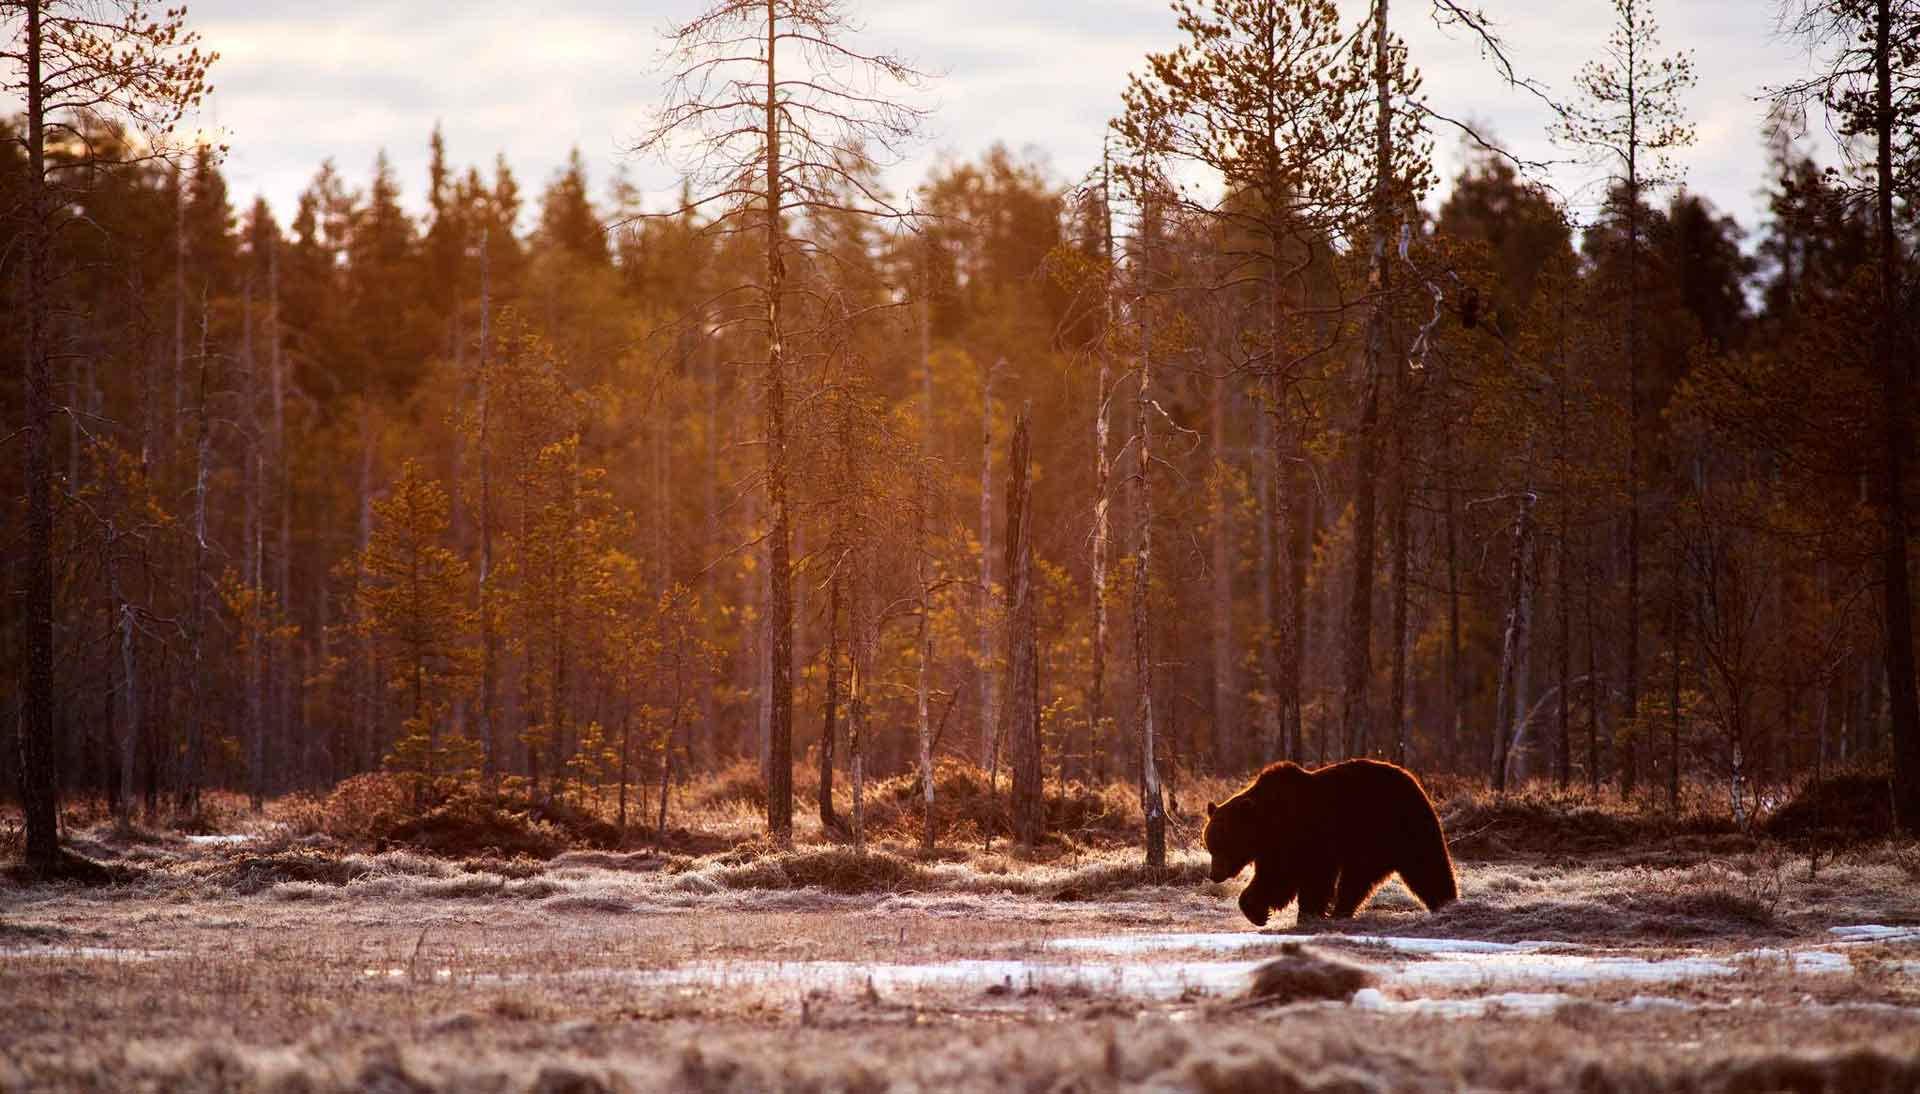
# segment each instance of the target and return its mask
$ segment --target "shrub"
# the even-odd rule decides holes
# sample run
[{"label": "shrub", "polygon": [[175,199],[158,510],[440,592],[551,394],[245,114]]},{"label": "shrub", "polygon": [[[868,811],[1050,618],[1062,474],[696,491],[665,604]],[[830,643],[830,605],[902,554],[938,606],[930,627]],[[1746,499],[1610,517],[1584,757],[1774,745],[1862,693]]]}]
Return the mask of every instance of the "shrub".
[{"label": "shrub", "polygon": [[1845,847],[1885,838],[1895,833],[1891,778],[1885,770],[1843,771],[1821,779],[1809,781],[1762,826],[1768,835],[1806,847]]}]

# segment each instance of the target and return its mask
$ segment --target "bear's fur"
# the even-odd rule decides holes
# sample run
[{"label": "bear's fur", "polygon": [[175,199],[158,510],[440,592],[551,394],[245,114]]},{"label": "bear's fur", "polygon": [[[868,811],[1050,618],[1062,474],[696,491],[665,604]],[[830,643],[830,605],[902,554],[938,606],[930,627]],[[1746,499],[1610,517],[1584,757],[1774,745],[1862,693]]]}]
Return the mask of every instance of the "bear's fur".
[{"label": "bear's fur", "polygon": [[1409,771],[1389,763],[1358,758],[1309,771],[1287,761],[1269,765],[1250,784],[1221,804],[1208,803],[1204,841],[1212,858],[1211,879],[1223,883],[1253,863],[1255,874],[1239,898],[1240,909],[1255,926],[1265,925],[1271,913],[1298,899],[1300,917],[1350,918],[1388,877],[1396,873],[1428,910],[1436,910],[1458,897],[1457,883],[1441,824],[1424,789]]}]

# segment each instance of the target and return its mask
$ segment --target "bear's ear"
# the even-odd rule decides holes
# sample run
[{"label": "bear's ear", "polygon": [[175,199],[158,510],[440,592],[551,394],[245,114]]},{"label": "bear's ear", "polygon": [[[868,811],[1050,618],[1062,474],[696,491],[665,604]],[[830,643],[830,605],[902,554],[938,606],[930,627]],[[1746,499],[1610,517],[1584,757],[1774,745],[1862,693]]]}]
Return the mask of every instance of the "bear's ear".
[{"label": "bear's ear", "polygon": [[1206,810],[1209,817],[1213,816],[1217,811],[1217,806],[1214,802],[1210,801],[1206,805]]}]

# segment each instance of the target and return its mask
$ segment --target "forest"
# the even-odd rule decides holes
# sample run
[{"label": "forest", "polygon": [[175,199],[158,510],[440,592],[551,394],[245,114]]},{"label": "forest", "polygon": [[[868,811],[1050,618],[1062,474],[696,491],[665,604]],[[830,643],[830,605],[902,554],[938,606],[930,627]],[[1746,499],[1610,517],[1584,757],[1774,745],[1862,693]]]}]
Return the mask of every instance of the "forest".
[{"label": "forest", "polygon": [[[444,5],[369,4],[245,3],[247,23],[150,0],[0,0],[0,1090],[720,1092],[1856,1092],[1920,1090],[1920,719],[1914,641],[1914,360],[1920,348],[1920,0],[1692,1],[1723,19],[1768,20],[1799,61],[1742,73],[1756,212],[1736,214],[1688,185],[1687,165],[1728,162],[1725,97],[1704,104],[1694,58],[1725,43],[1663,38],[1652,0],[1564,0],[1485,12],[1456,0],[1173,0],[1077,163],[968,133],[969,154],[920,155],[946,74],[890,51],[858,0],[685,0],[683,22],[632,4]],[[417,52],[469,41],[504,8],[527,23],[510,48],[553,61],[579,29],[658,54],[612,163],[577,149],[544,178],[448,152],[479,116],[490,146],[537,154]],[[327,38],[375,92],[459,104],[362,163],[301,154],[297,201],[252,192],[240,150],[275,137],[217,127],[224,49],[259,51],[347,134],[378,123],[292,57]],[[1079,22],[1137,17],[1117,4],[1049,5],[904,5],[946,31],[1090,57]],[[1422,70],[1422,27],[1462,41],[1504,93],[1546,111],[1553,161],[1458,109],[1458,63]],[[1570,79],[1523,30],[1544,17],[1592,50]],[[457,62],[520,95],[476,50]]]},{"label": "forest", "polygon": [[[1765,220],[1745,226],[1688,188],[1672,157],[1690,144],[1688,50],[1662,43],[1644,3],[1619,0],[1604,45],[1557,106],[1556,140],[1593,156],[1606,198],[1584,221],[1492,137],[1435,115],[1383,5],[1356,26],[1320,0],[1181,2],[1169,51],[1145,56],[1113,118],[1107,159],[1072,178],[999,147],[891,193],[882,167],[924,118],[884,89],[925,79],[902,60],[847,45],[839,5],[722,3],[668,39],[684,67],[633,154],[688,159],[680,198],[648,203],[623,174],[595,179],[578,153],[549,180],[449,162],[436,130],[427,178],[400,179],[390,164],[319,164],[294,209],[229,191],[218,146],[165,140],[218,70],[182,15],[126,4],[116,49],[61,28],[62,4],[6,4],[8,84],[32,109],[0,123],[0,208],[7,211],[4,419],[6,732],[0,782],[45,817],[56,798],[103,797],[117,816],[191,811],[209,787],[264,800],[386,770],[434,798],[467,787],[639,809],[699,773],[750,767],[765,784],[769,834],[790,840],[795,797],[841,837],[859,839],[863,782],[963,763],[989,770],[1029,845],[1041,784],[1136,784],[1150,834],[1193,779],[1367,755],[1504,789],[1537,782],[1657,800],[1705,783],[1743,820],[1802,780],[1843,769],[1890,771],[1902,821],[1920,816],[1909,546],[1920,97],[1910,5],[1839,2],[1806,8],[1802,27],[1827,67],[1769,85]],[[1510,51],[1483,16],[1438,5],[1507,66]],[[829,62],[870,70],[879,92],[811,78]],[[1456,178],[1434,177],[1436,141],[1470,148]],[[763,99],[709,103],[720,71]],[[726,42],[760,35],[756,59],[723,58]],[[1841,155],[1817,161],[1806,136],[1831,131]]]}]

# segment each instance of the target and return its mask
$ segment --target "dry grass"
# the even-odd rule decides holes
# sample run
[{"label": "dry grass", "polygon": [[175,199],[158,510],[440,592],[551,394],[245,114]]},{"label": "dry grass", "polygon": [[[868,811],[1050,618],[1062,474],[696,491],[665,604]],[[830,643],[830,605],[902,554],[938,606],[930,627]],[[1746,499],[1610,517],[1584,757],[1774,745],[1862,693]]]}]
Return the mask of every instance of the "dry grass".
[{"label": "dry grass", "polygon": [[1647,800],[1624,802],[1606,793],[1596,794],[1583,788],[1563,792],[1536,783],[1501,796],[1476,785],[1441,779],[1435,788],[1439,812],[1455,858],[1497,860],[1525,856],[1546,856],[1572,860],[1603,854],[1641,853],[1663,849],[1710,853],[1747,848],[1754,843],[1710,798],[1697,792],[1684,796],[1678,811]]},{"label": "dry grass", "polygon": [[1822,780],[1809,780],[1786,804],[1765,821],[1764,828],[1768,835],[1806,849],[1843,848],[1890,838],[1895,835],[1894,814],[1890,776],[1885,770],[1839,772]]},{"label": "dry grass", "polygon": [[[926,861],[895,847],[864,856],[818,843],[783,852],[758,842],[715,854],[575,849],[544,860],[486,855],[457,859],[351,843],[247,819],[257,837],[243,844],[191,843],[163,831],[117,839],[108,823],[73,834],[138,879],[102,890],[0,885],[0,995],[37,1004],[0,1008],[0,1090],[1006,1090],[1897,1090],[1920,1082],[1920,992],[1906,963],[1920,958],[1912,943],[1863,947],[1849,972],[1810,978],[1763,963],[1735,978],[1698,984],[1602,986],[1541,1017],[1496,1016],[1469,1022],[1371,1012],[1336,1002],[1399,959],[1378,947],[1341,948],[1337,969],[1308,968],[1309,945],[1251,981],[1268,995],[1150,999],[1107,992],[1096,975],[1081,986],[909,991],[859,984],[804,990],[721,973],[667,988],[634,978],[691,964],[1071,962],[1050,940],[1133,930],[1245,931],[1227,886],[1206,885],[1203,855],[1179,851],[1167,872],[1145,871],[1133,849],[1027,858],[971,853],[959,861]],[[1811,878],[1794,857],[1760,850],[1663,866],[1541,856],[1462,864],[1463,901],[1430,917],[1392,891],[1351,926],[1356,933],[1500,939],[1549,938],[1659,956],[1826,944],[1828,924],[1851,922],[1920,923],[1920,899],[1903,863],[1909,844],[1875,844],[1826,861]],[[1222,956],[1189,949],[1140,958],[1179,966]],[[93,946],[137,955],[106,961],[62,949]],[[1629,1006],[1651,990],[1683,1011]]]}]

